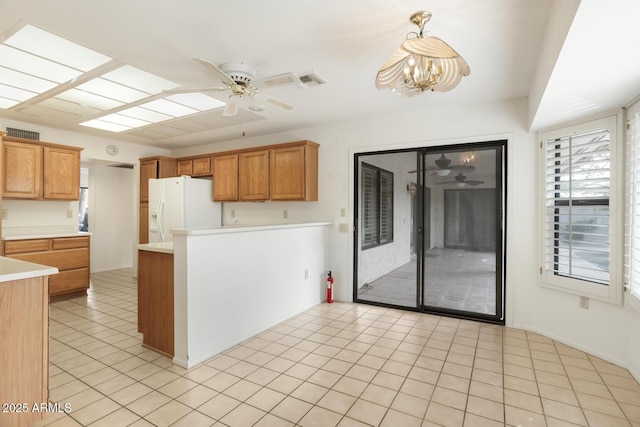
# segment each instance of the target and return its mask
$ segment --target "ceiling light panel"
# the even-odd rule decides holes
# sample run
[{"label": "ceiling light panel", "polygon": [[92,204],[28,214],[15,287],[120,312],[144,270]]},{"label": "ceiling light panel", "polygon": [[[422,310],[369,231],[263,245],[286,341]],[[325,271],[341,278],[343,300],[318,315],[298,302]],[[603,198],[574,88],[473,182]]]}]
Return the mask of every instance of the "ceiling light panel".
[{"label": "ceiling light panel", "polygon": [[124,104],[134,102],[147,97],[152,94],[144,92],[101,78],[96,78],[87,82],[77,86],[78,89],[122,102]]},{"label": "ceiling light panel", "polygon": [[224,106],[227,103],[207,95],[196,92],[194,93],[189,93],[175,94],[168,97],[166,99],[176,102],[201,111],[206,111]]},{"label": "ceiling light panel", "polygon": [[124,66],[103,75],[102,78],[133,88],[135,88],[150,94],[157,94],[163,91],[178,87],[180,85],[152,74],[129,65]]},{"label": "ceiling light panel", "polygon": [[32,91],[37,93],[41,93],[51,89],[58,85],[52,81],[36,77],[0,66],[0,82],[4,83],[4,84],[18,88]]},{"label": "ceiling light panel", "polygon": [[64,64],[68,66],[85,72],[97,67],[110,61],[112,58],[106,56],[94,51],[30,25],[26,25],[10,37],[3,43],[7,45],[60,64]]},{"label": "ceiling light panel", "polygon": [[53,81],[57,83],[62,83],[70,80],[82,74],[82,71],[77,70],[39,57],[13,48],[2,43],[0,46],[0,58],[2,58],[2,64],[4,67],[30,75]]},{"label": "ceiling light panel", "polygon": [[172,119],[174,117],[154,111],[147,109],[139,107],[133,107],[120,111],[119,114],[120,114],[146,121],[153,123],[155,123]]},{"label": "ceiling light panel", "polygon": [[97,95],[84,91],[76,89],[72,89],[57,95],[56,98],[58,98],[95,108],[105,111],[122,106],[125,103],[112,99]]},{"label": "ceiling light panel", "polygon": [[113,132],[120,132],[132,129],[129,127],[118,124],[97,119],[96,119],[80,123],[80,125],[95,128]]},{"label": "ceiling light panel", "polygon": [[118,124],[124,126],[128,127],[130,129],[146,126],[153,123],[141,120],[127,116],[117,113],[113,113],[115,114],[111,114],[104,116],[100,117],[100,120]]},{"label": "ceiling light panel", "polygon": [[6,85],[0,83],[0,97],[2,97],[13,100],[21,102],[26,100],[38,94],[33,92]]},{"label": "ceiling light panel", "polygon": [[141,107],[165,114],[174,117],[180,117],[192,114],[199,112],[198,110],[164,99],[159,99],[141,105]]},{"label": "ceiling light panel", "polygon": [[0,97],[0,108],[7,109],[19,104],[21,102],[14,100]]}]

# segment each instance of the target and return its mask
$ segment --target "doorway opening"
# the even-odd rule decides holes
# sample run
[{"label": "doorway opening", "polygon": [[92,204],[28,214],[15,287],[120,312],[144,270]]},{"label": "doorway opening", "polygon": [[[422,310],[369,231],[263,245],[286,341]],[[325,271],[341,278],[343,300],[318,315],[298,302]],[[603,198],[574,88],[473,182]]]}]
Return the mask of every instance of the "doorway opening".
[{"label": "doorway opening", "polygon": [[489,141],[480,143],[361,153],[355,154],[354,201],[354,301],[494,322],[504,323],[504,284],[506,165],[506,141]]}]

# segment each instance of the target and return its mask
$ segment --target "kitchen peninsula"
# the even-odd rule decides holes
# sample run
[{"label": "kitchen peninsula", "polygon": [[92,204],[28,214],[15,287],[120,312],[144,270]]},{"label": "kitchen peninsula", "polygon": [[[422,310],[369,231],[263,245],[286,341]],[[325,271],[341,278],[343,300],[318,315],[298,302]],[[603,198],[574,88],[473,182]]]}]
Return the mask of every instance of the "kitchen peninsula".
[{"label": "kitchen peninsula", "polygon": [[[139,311],[148,316],[139,327],[144,336],[143,341],[148,347],[155,348],[147,339],[149,327],[156,322],[165,322],[169,316],[173,317],[173,352],[167,351],[167,347],[156,349],[173,356],[173,363],[186,368],[190,368],[246,339],[275,325],[320,302],[324,294],[324,276],[327,269],[327,243],[329,222],[253,226],[238,226],[199,230],[172,230],[174,237],[173,244],[139,244]],[[150,253],[158,254],[155,268],[148,262]],[[173,307],[158,308],[152,305],[163,304],[173,298]],[[173,287],[173,294],[158,299],[159,293]],[[170,271],[167,263],[172,261],[173,277],[165,277]],[[154,286],[164,289],[154,293]]]}]

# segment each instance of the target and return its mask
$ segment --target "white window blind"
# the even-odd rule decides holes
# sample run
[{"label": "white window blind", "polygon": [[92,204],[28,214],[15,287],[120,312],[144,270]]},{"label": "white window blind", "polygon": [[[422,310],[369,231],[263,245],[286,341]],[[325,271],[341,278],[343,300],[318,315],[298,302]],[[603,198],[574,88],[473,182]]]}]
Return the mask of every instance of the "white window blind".
[{"label": "white window blind", "polygon": [[545,132],[541,140],[543,185],[542,240],[542,284],[571,293],[617,303],[622,302],[622,267],[620,237],[621,216],[623,166],[619,152],[618,130],[619,116],[614,115]]},{"label": "white window blind", "polygon": [[546,269],[556,275],[564,276],[606,285],[609,283],[609,205],[610,187],[609,183],[610,171],[610,137],[608,129],[595,130],[552,139],[546,141],[546,205],[547,209],[546,252]]},{"label": "white window blind", "polygon": [[626,152],[626,175],[625,180],[626,186],[625,191],[626,195],[625,218],[625,280],[631,294],[637,298],[640,298],[640,114],[634,114],[628,121]]},{"label": "white window blind", "polygon": [[376,244],[378,240],[378,229],[377,225],[378,221],[377,196],[377,174],[375,169],[363,165],[361,176],[361,203],[362,209],[361,232],[362,246],[367,247]]}]

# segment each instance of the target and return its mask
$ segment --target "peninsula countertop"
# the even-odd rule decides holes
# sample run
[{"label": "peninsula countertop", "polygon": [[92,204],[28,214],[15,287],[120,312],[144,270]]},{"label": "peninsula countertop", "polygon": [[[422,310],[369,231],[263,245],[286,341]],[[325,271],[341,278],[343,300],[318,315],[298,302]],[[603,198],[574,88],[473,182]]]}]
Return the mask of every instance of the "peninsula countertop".
[{"label": "peninsula countertop", "polygon": [[59,270],[55,267],[53,267],[4,257],[0,257],[0,283],[5,282],[43,276],[57,274]]},{"label": "peninsula countertop", "polygon": [[77,231],[73,232],[35,232],[32,234],[27,233],[15,234],[9,234],[7,235],[3,234],[2,239],[6,241],[15,240],[42,239],[58,238],[77,237],[87,237],[92,234],[89,232],[83,232]]}]

